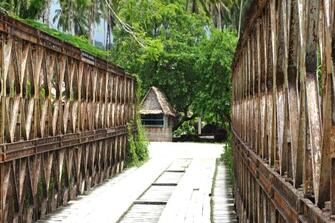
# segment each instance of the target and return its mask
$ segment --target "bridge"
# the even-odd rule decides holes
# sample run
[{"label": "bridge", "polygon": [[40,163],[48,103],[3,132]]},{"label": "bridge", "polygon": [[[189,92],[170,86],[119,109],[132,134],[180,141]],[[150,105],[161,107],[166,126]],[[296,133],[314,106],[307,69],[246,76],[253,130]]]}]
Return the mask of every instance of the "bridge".
[{"label": "bridge", "polygon": [[86,191],[122,171],[126,155],[127,135],[126,123],[133,119],[135,114],[135,93],[136,83],[133,77],[127,74],[117,66],[88,54],[67,43],[35,29],[6,15],[0,14],[0,66],[1,70],[0,127],[0,222],[30,222],[38,219],[55,210]]},{"label": "bridge", "polygon": [[[126,157],[129,151],[127,124],[136,118],[136,80],[115,64],[89,54],[70,44],[48,35],[4,14],[0,14],[0,191],[0,222],[90,222],[94,221],[147,222],[210,222],[268,222],[333,222],[335,218],[335,199],[334,76],[334,21],[335,3],[331,0],[254,0],[247,14],[232,67],[232,123],[235,179],[233,204],[232,191],[226,179],[224,166],[214,164],[219,154],[219,146],[203,144],[158,144],[152,153],[159,151],[164,155],[157,160],[153,154],[151,160],[140,168],[124,170]],[[138,130],[131,129],[134,135]]]},{"label": "bridge", "polygon": [[317,1],[313,0],[255,0],[247,15],[243,36],[240,39],[235,57],[232,76],[233,86],[233,104],[232,111],[234,142],[234,168],[236,180],[236,201],[237,211],[241,222],[327,222],[334,221],[335,209],[335,195],[334,90],[334,18],[335,6],[334,1],[328,0]]},{"label": "bridge", "polygon": [[[196,144],[158,144],[151,149],[151,159],[139,168],[125,169],[125,162],[129,153],[128,134],[137,134],[137,129],[128,128],[127,124],[135,121],[137,101],[135,93],[137,86],[136,79],[121,68],[107,61],[89,54],[70,44],[53,37],[5,14],[0,14],[0,112],[0,223],[59,222],[157,222],[208,222],[211,218],[216,222],[236,220],[232,191],[225,169],[221,164],[216,167],[216,160],[222,152],[222,145]],[[219,184],[212,188],[216,168],[219,175],[215,175]]]}]

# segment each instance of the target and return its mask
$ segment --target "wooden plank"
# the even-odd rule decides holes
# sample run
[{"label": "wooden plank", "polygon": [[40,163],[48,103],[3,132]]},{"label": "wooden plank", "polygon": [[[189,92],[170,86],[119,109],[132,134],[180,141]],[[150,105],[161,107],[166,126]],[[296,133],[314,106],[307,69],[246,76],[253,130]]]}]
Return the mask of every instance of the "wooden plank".
[{"label": "wooden plank", "polygon": [[119,222],[122,223],[136,223],[140,222],[147,223],[154,223],[158,222],[161,214],[165,207],[165,205],[146,205],[134,204],[127,213]]},{"label": "wooden plank", "polygon": [[175,186],[152,186],[136,201],[147,202],[167,202],[169,199],[175,188]]},{"label": "wooden plank", "polygon": [[164,172],[155,182],[155,184],[178,184],[178,183],[183,175],[184,175],[184,172]]},{"label": "wooden plank", "polygon": [[222,163],[218,163],[216,169],[215,177],[212,190],[213,191],[211,200],[212,206],[211,210],[212,214],[212,222],[228,222],[238,222],[237,216],[235,211],[234,204],[235,204],[231,179],[230,180],[227,172],[226,167],[224,167]]},{"label": "wooden plank", "polygon": [[[283,219],[295,219],[292,221],[296,221],[302,216],[293,214],[296,213],[303,213],[304,218],[309,221],[324,222],[330,222],[329,215],[313,205],[311,201],[303,197],[301,191],[296,190],[293,186],[288,184],[284,179],[281,179],[279,174],[275,172],[275,170],[264,163],[259,157],[259,165],[258,165],[260,176],[258,183],[262,186],[262,188],[266,193],[266,188],[268,188],[265,199],[266,199],[266,202],[271,204],[272,208],[281,210],[279,209],[285,208],[280,212]],[[253,151],[248,148],[245,143],[243,143],[242,139],[237,136],[235,131],[235,138],[239,139],[243,146],[245,148],[241,150],[243,154],[246,151],[254,156],[256,156]],[[240,182],[237,186],[244,190],[249,189],[250,187],[242,187],[246,182],[250,182],[250,177],[244,182]],[[270,209],[266,211],[266,215],[270,215],[269,221],[277,219],[276,215],[268,211],[272,209]],[[245,204],[239,208],[246,209],[246,203],[253,200],[249,198],[244,200]],[[249,172],[248,168],[243,167],[239,169]],[[267,173],[266,177],[261,178],[261,173]],[[288,204],[292,203],[299,204],[295,207]],[[242,198],[246,196],[243,192],[244,191],[240,192]],[[248,173],[247,176],[251,176]]]},{"label": "wooden plank", "polygon": [[333,156],[331,160],[331,197],[330,202],[331,200],[331,215],[335,215],[335,156]]}]

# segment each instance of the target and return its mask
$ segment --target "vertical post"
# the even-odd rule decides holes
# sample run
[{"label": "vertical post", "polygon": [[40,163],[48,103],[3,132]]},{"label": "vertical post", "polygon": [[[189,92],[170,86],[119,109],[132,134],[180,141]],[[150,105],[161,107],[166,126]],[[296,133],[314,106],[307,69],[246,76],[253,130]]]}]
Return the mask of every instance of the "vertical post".
[{"label": "vertical post", "polygon": [[4,223],[7,222],[7,217],[6,202],[8,191],[9,186],[10,170],[9,165],[4,164],[6,163],[1,163],[0,166],[0,202],[1,200],[0,207],[0,223]]},{"label": "vertical post", "polygon": [[3,199],[3,171],[4,167],[3,169],[3,164],[0,164],[0,223],[3,223],[4,221],[4,209],[3,202],[4,204]]},{"label": "vertical post", "polygon": [[201,120],[202,122],[201,117],[200,115],[198,118],[198,135],[199,135],[203,134],[201,132],[202,125]]},{"label": "vertical post", "polygon": [[330,194],[331,192],[330,196],[331,202],[331,214],[334,218],[335,216],[335,155],[333,155],[331,159],[331,180],[330,178],[331,182],[331,189]]}]

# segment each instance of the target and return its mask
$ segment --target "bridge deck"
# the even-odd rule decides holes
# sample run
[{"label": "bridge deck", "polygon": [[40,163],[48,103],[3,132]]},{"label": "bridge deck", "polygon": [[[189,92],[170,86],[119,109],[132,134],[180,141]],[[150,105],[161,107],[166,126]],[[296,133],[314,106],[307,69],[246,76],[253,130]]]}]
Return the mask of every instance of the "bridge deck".
[{"label": "bridge deck", "polygon": [[186,143],[154,143],[150,145],[151,159],[145,164],[139,168],[133,168],[126,171],[105,183],[88,194],[72,202],[67,206],[39,221],[40,223],[67,222],[75,223],[102,222],[210,222],[210,196],[215,168],[215,161],[222,151],[222,145]]},{"label": "bridge deck", "polygon": [[233,186],[231,181],[228,176],[227,170],[223,164],[223,163],[219,162],[217,166],[214,183],[213,187],[212,208],[212,223],[233,223],[238,222],[237,216],[235,210],[234,203],[235,203],[233,195]]}]

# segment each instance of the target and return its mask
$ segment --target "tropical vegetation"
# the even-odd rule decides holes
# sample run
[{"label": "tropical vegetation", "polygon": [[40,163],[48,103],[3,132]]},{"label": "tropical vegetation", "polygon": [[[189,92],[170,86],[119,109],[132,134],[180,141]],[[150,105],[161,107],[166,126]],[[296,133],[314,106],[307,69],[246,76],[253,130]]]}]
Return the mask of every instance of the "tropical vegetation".
[{"label": "tropical vegetation", "polygon": [[[57,27],[63,31],[68,32],[74,35],[86,35],[91,42],[94,38],[93,31],[96,25],[102,20],[107,22],[109,31],[108,36],[118,23],[125,27],[117,13],[124,8],[124,4],[129,2],[124,0],[2,0],[0,3],[0,8],[13,13],[22,18],[37,19],[48,25],[53,22],[57,23]],[[240,31],[245,11],[253,0],[164,0],[159,1],[155,0],[150,1],[144,0],[140,0],[135,4],[150,4],[154,5],[158,2],[165,4],[178,4],[182,5],[184,10],[193,13],[205,15],[212,20],[212,23],[217,29],[222,30],[226,28],[231,28]],[[50,19],[52,4],[58,4],[60,7],[56,9],[54,17]]]},{"label": "tropical vegetation", "polygon": [[[252,0],[1,0],[0,5],[0,10],[21,18],[35,27],[73,44],[85,51],[105,59],[111,60],[125,68],[127,72],[138,75],[143,84],[139,96],[143,96],[150,86],[155,85],[163,90],[171,103],[179,112],[179,119],[176,128],[190,125],[184,123],[201,116],[203,120],[228,129],[230,124],[231,85],[230,80],[231,65],[238,37],[243,29],[241,25],[244,18],[245,10]],[[94,46],[94,31],[102,22],[108,26],[105,38],[104,49],[99,49]],[[135,141],[129,143],[133,145],[134,153],[143,146],[135,146],[136,137],[143,137],[134,134]],[[53,12],[53,18],[50,13],[56,3],[59,7]],[[51,24],[59,30],[50,28]],[[141,125],[137,122],[130,125]]]}]

